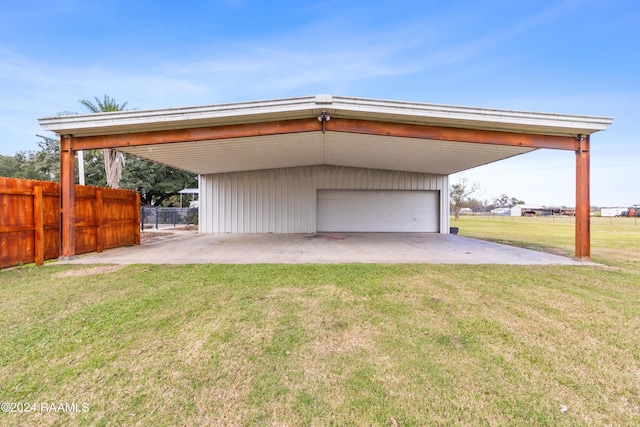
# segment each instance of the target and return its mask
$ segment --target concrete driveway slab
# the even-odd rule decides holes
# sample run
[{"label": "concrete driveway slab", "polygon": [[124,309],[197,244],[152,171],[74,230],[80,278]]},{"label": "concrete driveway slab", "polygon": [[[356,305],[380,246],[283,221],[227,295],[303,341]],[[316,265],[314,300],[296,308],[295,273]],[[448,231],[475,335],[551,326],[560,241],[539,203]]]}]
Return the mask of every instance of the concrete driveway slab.
[{"label": "concrete driveway slab", "polygon": [[202,263],[231,264],[278,263],[419,263],[444,264],[579,265],[591,264],[565,257],[453,235],[425,233],[328,233],[306,234],[199,234],[191,232],[166,235],[148,240],[140,246],[113,249],[100,253],[84,255],[63,263],[80,264],[108,263],[113,264],[179,264]]}]

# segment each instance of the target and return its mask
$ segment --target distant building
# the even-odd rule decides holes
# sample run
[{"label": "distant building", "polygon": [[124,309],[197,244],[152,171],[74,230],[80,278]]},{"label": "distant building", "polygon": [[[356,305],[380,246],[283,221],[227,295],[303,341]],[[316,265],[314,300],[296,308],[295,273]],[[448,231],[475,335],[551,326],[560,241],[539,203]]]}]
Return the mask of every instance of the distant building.
[{"label": "distant building", "polygon": [[612,208],[602,208],[601,211],[601,216],[604,217],[616,217],[620,216],[628,211],[628,208],[620,207],[616,207]]},{"label": "distant building", "polygon": [[510,216],[511,214],[511,210],[510,208],[500,207],[502,208],[498,208],[491,210],[491,213],[494,215],[505,216]]},{"label": "distant building", "polygon": [[179,191],[180,199],[180,207],[183,207],[183,196],[190,195],[191,197],[190,204],[189,202],[189,207],[198,207],[198,200],[196,200],[199,196],[199,188],[186,188],[184,189]]},{"label": "distant building", "polygon": [[564,209],[557,207],[548,207],[544,206],[523,204],[519,204],[511,208],[510,216],[548,216],[560,214]]}]

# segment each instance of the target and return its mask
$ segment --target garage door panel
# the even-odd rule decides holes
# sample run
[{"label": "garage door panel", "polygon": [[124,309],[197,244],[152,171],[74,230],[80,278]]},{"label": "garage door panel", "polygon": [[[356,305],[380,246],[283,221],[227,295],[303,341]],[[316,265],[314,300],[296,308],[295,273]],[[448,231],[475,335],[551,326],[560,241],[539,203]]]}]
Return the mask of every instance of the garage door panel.
[{"label": "garage door panel", "polygon": [[334,232],[342,231],[365,232],[439,232],[439,191],[379,190],[318,190],[317,219],[317,231]]}]

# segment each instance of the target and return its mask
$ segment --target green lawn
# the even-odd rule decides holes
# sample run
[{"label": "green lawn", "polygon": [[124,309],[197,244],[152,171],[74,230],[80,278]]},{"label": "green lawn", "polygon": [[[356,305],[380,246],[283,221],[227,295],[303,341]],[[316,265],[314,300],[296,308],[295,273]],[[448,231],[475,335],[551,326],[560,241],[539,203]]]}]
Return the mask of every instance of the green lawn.
[{"label": "green lawn", "polygon": [[[0,402],[36,403],[35,413],[0,413],[0,425],[329,425],[514,425],[582,426],[640,424],[640,228],[631,223],[602,228],[594,223],[594,258],[606,267],[422,265],[244,265],[129,266],[114,270],[50,264],[39,269],[31,266],[0,271]],[[526,246],[571,251],[572,225],[552,222],[462,218],[456,224],[463,234],[514,242]],[[77,403],[73,413],[45,412],[41,404]]]},{"label": "green lawn", "polygon": [[[575,219],[571,217],[477,217],[461,216],[458,221],[451,220],[451,225],[459,227],[461,235],[504,243],[571,256],[575,253]],[[591,228],[592,258],[596,262],[618,267],[630,269],[640,272],[640,218],[613,218],[591,217]]]}]

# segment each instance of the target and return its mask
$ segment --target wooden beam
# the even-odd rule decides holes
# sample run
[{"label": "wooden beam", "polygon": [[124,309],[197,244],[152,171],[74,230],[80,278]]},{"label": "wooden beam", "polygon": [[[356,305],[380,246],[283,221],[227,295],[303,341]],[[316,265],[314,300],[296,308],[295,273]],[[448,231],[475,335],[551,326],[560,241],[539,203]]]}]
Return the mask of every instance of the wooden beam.
[{"label": "wooden beam", "polygon": [[574,137],[531,134],[485,130],[397,123],[335,118],[326,123],[326,132],[332,131],[375,135],[413,138],[445,141],[475,143],[524,147],[569,150],[577,150],[578,144]]},{"label": "wooden beam", "polygon": [[60,213],[61,217],[60,234],[61,241],[60,248],[60,259],[64,260],[75,258],[75,175],[74,170],[75,152],[72,148],[72,138],[69,136],[62,136],[60,144],[60,158],[61,162],[60,173]]},{"label": "wooden beam", "polygon": [[580,260],[591,261],[590,248],[590,140],[589,136],[581,136],[578,140],[579,144],[579,148],[576,152],[576,216],[575,239],[575,257]]},{"label": "wooden beam", "polygon": [[92,150],[103,148],[118,148],[173,143],[209,140],[231,139],[235,138],[284,134],[319,131],[321,126],[319,122],[315,119],[303,119],[258,123],[182,129],[167,130],[96,136],[78,137],[74,138],[74,149]]},{"label": "wooden beam", "polygon": [[506,132],[490,130],[470,129],[351,119],[335,117],[321,123],[315,117],[313,118],[269,122],[182,129],[167,130],[96,136],[74,137],[74,150],[92,150],[104,148],[119,148],[161,144],[238,138],[321,131],[324,124],[326,132],[338,132],[437,140],[523,147],[568,150],[578,150],[578,143],[574,137]]}]

